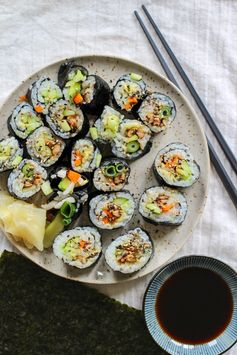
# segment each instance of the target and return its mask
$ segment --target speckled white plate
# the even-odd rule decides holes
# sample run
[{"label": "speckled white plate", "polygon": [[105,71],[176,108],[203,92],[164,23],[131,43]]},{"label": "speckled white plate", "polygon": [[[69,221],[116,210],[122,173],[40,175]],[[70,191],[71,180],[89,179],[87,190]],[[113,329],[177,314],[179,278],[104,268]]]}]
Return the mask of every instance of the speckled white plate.
[{"label": "speckled white plate", "polygon": [[[167,144],[173,142],[181,142],[187,144],[201,169],[200,179],[191,187],[184,190],[188,203],[188,212],[184,223],[178,227],[155,226],[144,221],[137,210],[132,220],[125,229],[121,228],[115,231],[102,231],[103,250],[110,243],[111,239],[123,234],[125,230],[140,226],[149,233],[154,243],[154,255],[147,265],[141,270],[131,275],[123,275],[112,271],[105,263],[103,254],[97,264],[85,270],[80,270],[66,265],[54,256],[51,249],[42,252],[27,249],[24,245],[15,241],[10,235],[5,235],[17,249],[28,258],[40,266],[51,272],[66,278],[88,283],[101,284],[117,283],[141,277],[160,267],[170,259],[181,248],[193,231],[203,211],[206,198],[209,176],[209,155],[204,133],[199,121],[195,113],[187,100],[175,86],[162,76],[137,63],[125,59],[94,55],[96,56],[82,56],[75,59],[87,68],[90,73],[96,73],[106,80],[112,87],[121,75],[130,72],[135,72],[142,75],[150,91],[157,91],[166,94],[172,98],[176,105],[177,113],[175,120],[167,130],[154,136],[152,149],[149,153],[131,164],[131,175],[126,189],[132,193],[137,201],[144,190],[157,184],[152,168],[153,162],[157,152]],[[1,138],[8,133],[7,126],[7,119],[15,105],[17,105],[19,96],[24,95],[32,82],[42,75],[46,75],[57,81],[57,71],[64,59],[41,70],[20,84],[6,101],[0,110],[1,124]],[[86,207],[78,222],[80,226],[89,224]],[[0,187],[4,189],[4,182],[2,178]]]}]

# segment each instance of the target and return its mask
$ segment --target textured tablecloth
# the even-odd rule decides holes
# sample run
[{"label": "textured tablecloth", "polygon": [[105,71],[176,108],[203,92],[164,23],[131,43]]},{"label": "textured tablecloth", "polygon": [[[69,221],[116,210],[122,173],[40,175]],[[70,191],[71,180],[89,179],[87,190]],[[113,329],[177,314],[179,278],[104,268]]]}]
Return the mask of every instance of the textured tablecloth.
[{"label": "textured tablecloth", "polygon": [[[18,0],[11,2],[7,0],[0,0],[0,97],[1,103],[22,80],[40,68],[62,58],[86,54],[118,55],[137,61],[163,74],[161,68],[133,14],[134,9],[140,10],[141,0],[99,0],[64,0],[40,0],[36,1]],[[170,44],[188,73],[200,95],[212,114],[233,151],[237,153],[237,82],[236,78],[237,58],[237,0],[191,0],[187,1],[175,0],[147,0],[145,3],[155,19],[157,19]],[[213,167],[211,173],[209,195],[203,216],[192,236],[175,258],[190,254],[199,254],[217,257],[237,269],[237,219],[236,211]],[[140,280],[112,286],[98,286],[99,290],[140,309],[145,288],[152,275]],[[209,137],[236,184],[236,180],[217,143],[194,104],[193,104]],[[3,236],[0,242],[0,248],[12,249]],[[192,101],[183,84],[182,80],[178,80],[187,97]],[[237,354],[236,347],[227,354]]]}]

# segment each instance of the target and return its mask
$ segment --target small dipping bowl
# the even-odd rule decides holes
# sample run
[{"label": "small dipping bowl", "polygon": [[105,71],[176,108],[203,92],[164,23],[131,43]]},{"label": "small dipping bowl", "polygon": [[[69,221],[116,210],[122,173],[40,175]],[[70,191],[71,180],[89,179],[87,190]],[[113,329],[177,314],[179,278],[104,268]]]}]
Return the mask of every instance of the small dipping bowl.
[{"label": "small dipping bowl", "polygon": [[[232,347],[237,341],[237,273],[230,267],[221,261],[210,257],[202,256],[187,256],[176,260],[163,267],[162,269],[155,274],[148,286],[144,296],[143,305],[143,309],[146,325],[152,337],[157,344],[158,345],[169,354],[174,355],[217,355],[222,354]],[[196,345],[180,343],[167,334],[162,328],[157,318],[156,309],[156,302],[159,291],[166,281],[177,272],[192,267],[205,269],[214,272],[222,278],[229,288],[233,299],[233,311],[231,319],[227,326],[220,335],[208,342]]]}]

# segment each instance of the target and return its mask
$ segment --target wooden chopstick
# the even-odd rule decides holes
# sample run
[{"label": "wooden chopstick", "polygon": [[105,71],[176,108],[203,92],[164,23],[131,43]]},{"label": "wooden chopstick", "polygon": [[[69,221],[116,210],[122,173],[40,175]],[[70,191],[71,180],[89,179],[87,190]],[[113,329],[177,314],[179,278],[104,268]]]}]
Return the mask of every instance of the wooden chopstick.
[{"label": "wooden chopstick", "polygon": [[[235,207],[237,208],[237,191],[234,185],[226,171],[218,156],[215,151],[208,138],[206,137],[207,139],[210,156],[211,161],[213,165],[229,195]],[[151,36],[145,25],[136,10],[134,13],[147,38],[155,53],[162,66],[162,67],[170,81],[173,82],[180,90],[180,88],[171,71],[168,65],[157,46]]]},{"label": "wooden chopstick", "polygon": [[147,17],[166,50],[183,80],[188,88],[196,103],[203,115],[205,119],[212,131],[220,145],[236,175],[237,173],[237,161],[234,154],[227,143],[225,139],[221,133],[214,120],[201,99],[181,65],[174,53],[168,44],[166,40],[155,22],[150,14],[144,5],[142,5],[142,8]]}]

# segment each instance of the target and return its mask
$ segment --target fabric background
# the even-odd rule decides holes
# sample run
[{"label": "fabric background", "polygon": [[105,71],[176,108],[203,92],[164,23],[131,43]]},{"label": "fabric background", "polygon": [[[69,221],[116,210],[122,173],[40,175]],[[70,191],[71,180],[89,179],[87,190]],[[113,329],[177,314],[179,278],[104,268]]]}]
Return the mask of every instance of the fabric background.
[{"label": "fabric background", "polygon": [[[140,8],[142,1],[138,0],[115,1],[105,0],[63,0],[16,0],[12,2],[5,0],[0,0],[0,104],[21,81],[37,70],[53,62],[63,58],[85,54],[104,54],[122,56],[139,62],[163,74],[161,68],[134,16],[133,11]],[[158,20],[161,28],[171,46],[183,65],[233,151],[237,153],[237,82],[236,78],[237,58],[237,0],[191,0],[187,1],[175,0],[147,0],[144,1],[154,18]],[[236,211],[214,169],[211,168],[209,195],[203,216],[192,236],[175,258],[190,254],[210,255],[220,259],[237,269],[237,219]],[[103,292],[125,303],[140,308],[142,304],[143,294],[152,274],[145,278],[119,285],[96,287]],[[199,115],[205,130],[236,184],[236,179],[211,133],[186,90],[181,79],[177,80]],[[12,249],[3,236],[0,242],[0,248]],[[228,354],[235,355],[237,350],[235,346]]]}]

